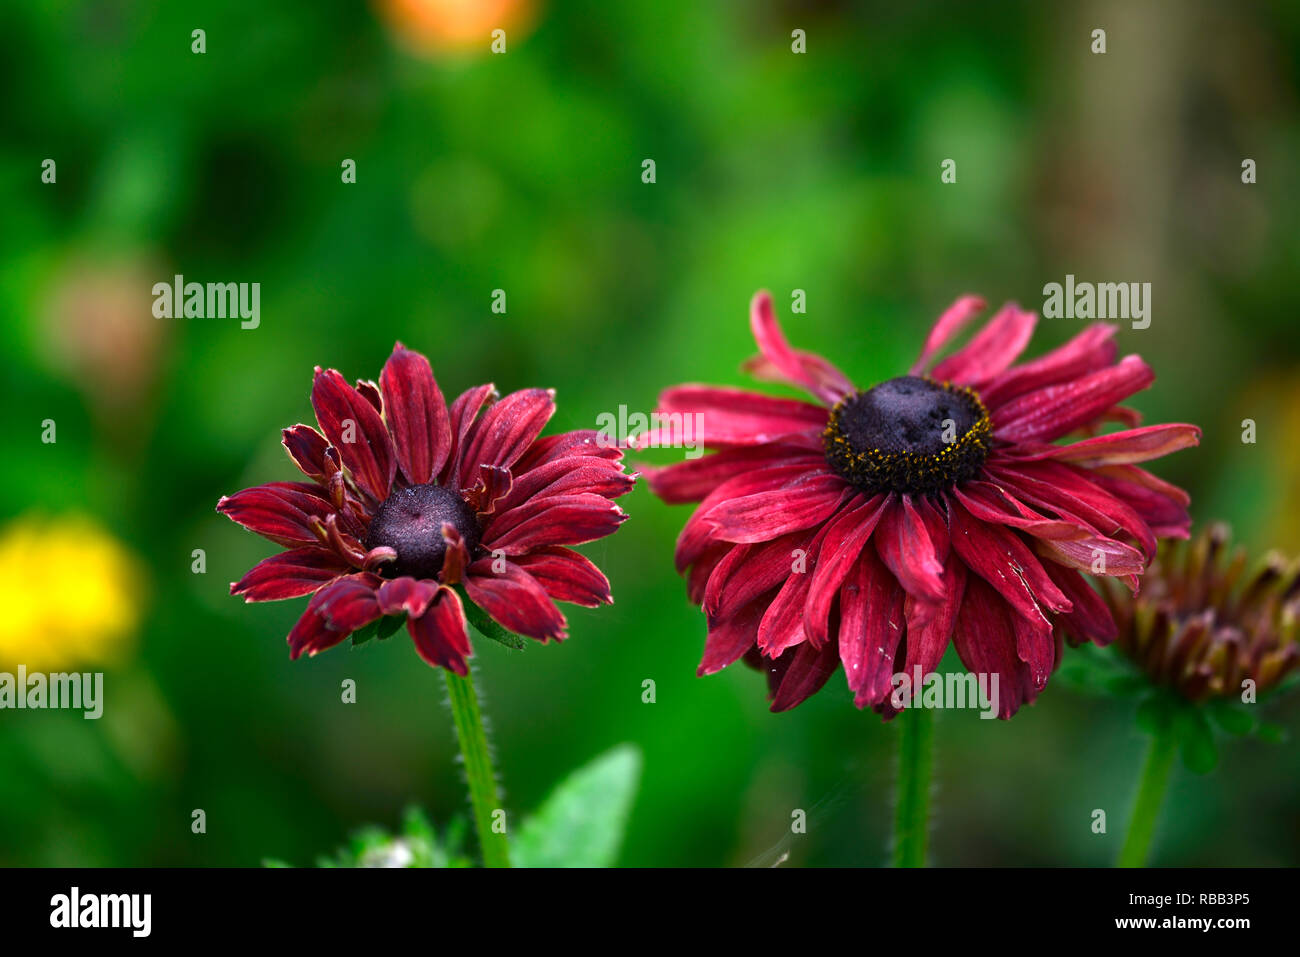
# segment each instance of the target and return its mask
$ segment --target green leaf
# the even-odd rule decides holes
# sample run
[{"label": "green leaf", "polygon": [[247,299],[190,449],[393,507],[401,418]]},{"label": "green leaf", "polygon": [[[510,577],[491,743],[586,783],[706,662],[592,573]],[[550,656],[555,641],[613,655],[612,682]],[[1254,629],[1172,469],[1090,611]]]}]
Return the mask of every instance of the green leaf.
[{"label": "green leaf", "polygon": [[1175,732],[1179,741],[1180,752],[1184,765],[1194,773],[1203,774],[1212,771],[1218,762],[1218,751],[1210,725],[1203,711],[1189,706],[1178,713],[1175,725]]},{"label": "green leaf", "polygon": [[516,867],[612,867],[616,860],[639,781],[642,762],[640,751],[634,746],[626,744],[617,747],[569,775],[551,794],[536,813],[522,824],[512,844],[512,856]]},{"label": "green leaf", "polygon": [[1266,722],[1260,722],[1256,731],[1256,734],[1259,739],[1272,743],[1279,744],[1284,743],[1288,738],[1288,734],[1285,728],[1275,724]]},{"label": "green leaf", "polygon": [[352,633],[351,638],[351,642],[354,647],[362,645],[377,636],[380,623],[383,619],[380,619]]},{"label": "green leaf", "polygon": [[1139,704],[1136,715],[1137,723],[1142,730],[1149,734],[1155,735],[1161,733],[1167,726],[1172,717],[1169,701],[1164,695],[1157,693],[1145,699]]},{"label": "green leaf", "polygon": [[382,617],[353,633],[351,638],[353,646],[359,646],[375,637],[381,640],[388,638],[402,626],[406,619],[406,615],[395,615]]},{"label": "green leaf", "polygon": [[526,640],[502,627],[470,600],[463,586],[457,584],[455,588],[461,600],[468,623],[482,636],[516,650],[523,650],[526,646]]},{"label": "green leaf", "polygon": [[1249,712],[1229,702],[1216,702],[1207,707],[1207,712],[1215,724],[1228,734],[1235,736],[1243,736],[1248,735],[1256,728],[1256,717]]}]

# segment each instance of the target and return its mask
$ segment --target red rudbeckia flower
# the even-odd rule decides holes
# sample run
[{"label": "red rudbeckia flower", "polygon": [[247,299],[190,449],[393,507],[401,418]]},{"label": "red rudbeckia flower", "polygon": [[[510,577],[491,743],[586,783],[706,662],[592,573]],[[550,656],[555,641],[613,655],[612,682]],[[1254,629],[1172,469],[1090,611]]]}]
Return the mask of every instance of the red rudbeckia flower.
[{"label": "red rudbeckia flower", "polygon": [[[951,640],[968,670],[999,677],[1000,716],[1008,717],[1044,687],[1061,654],[1058,618],[1070,623],[1069,634],[1104,645],[1117,635],[1110,613],[1081,571],[1116,577],[1134,589],[1161,536],[1187,537],[1187,495],[1135,464],[1198,443],[1199,428],[1178,423],[1095,435],[1106,419],[1136,425],[1136,413],[1117,404],[1153,382],[1153,372],[1137,355],[1116,362],[1115,327],[1093,324],[1054,352],[1024,364],[1012,365],[1030,340],[1037,316],[1006,305],[961,349],[931,366],[936,355],[985,305],[976,297],[963,297],[938,319],[910,373],[861,391],[824,358],[791,349],[778,327],[767,292],[753,299],[750,322],[761,354],[746,365],[756,376],[802,386],[817,404],[727,388],[683,384],[661,394],[661,427],[638,438],[638,447],[672,445],[678,414],[701,413],[701,440],[714,454],[645,472],[653,491],[668,503],[700,502],[677,541],[676,566],[688,575],[689,596],[707,613],[708,635],[699,674],[710,674],[742,658],[767,670],[774,712],[792,708],[820,689],[842,662],[857,706],[894,714],[892,675],[934,672]],[[1080,430],[1091,437],[1064,446],[1054,441]]]},{"label": "red rudbeckia flower", "polygon": [[459,587],[502,628],[543,641],[566,638],[566,622],[554,600],[592,606],[612,601],[608,581],[592,562],[569,547],[614,533],[627,515],[610,500],[628,492],[635,479],[623,471],[620,451],[601,442],[593,430],[538,437],[554,411],[553,392],[540,389],[517,391],[499,400],[491,383],[466,390],[448,409],[426,357],[397,343],[376,384],[360,380],[354,389],[337,371],[316,369],[311,399],[321,431],[302,424],[284,430],[283,445],[310,482],[273,482],[221,498],[217,509],[245,527],[289,549],[260,562],[230,589],[250,602],[313,596],[288,638],[292,658],[317,654],[382,618],[404,616],[417,652],[427,663],[465,675],[471,650]]}]

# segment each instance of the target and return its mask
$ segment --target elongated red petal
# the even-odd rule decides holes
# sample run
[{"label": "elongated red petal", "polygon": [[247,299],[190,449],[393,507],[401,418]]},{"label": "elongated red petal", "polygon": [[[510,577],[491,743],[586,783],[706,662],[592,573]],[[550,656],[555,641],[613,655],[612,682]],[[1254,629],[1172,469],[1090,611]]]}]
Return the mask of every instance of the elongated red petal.
[{"label": "elongated red petal", "polygon": [[1154,379],[1154,374],[1148,365],[1137,356],[1127,356],[1117,365],[1091,373],[1075,380],[1030,392],[1005,404],[992,413],[994,438],[1004,442],[1051,441],[1094,421],[1110,408],[1134,393],[1149,386]]},{"label": "elongated red petal", "polygon": [[852,487],[837,475],[827,471],[802,476],[774,491],[748,495],[724,501],[709,510],[703,520],[712,525],[717,538],[738,543],[767,541],[786,533],[811,527],[827,518],[845,497],[852,494]]},{"label": "elongated red petal", "polygon": [[860,493],[849,500],[833,520],[828,523],[810,585],[808,600],[804,610],[804,629],[808,640],[819,646],[828,639],[831,607],[839,593],[841,585],[865,548],[883,515],[887,514],[893,501],[892,496],[878,495],[868,497]]},{"label": "elongated red petal", "polygon": [[[785,434],[821,430],[826,426],[829,413],[826,407],[796,400],[771,397],[740,389],[694,385],[682,385],[665,390],[661,395],[656,413],[662,416],[684,416],[699,415],[703,434],[742,434],[750,437],[753,442],[769,442]],[[695,423],[683,420],[682,428],[695,435]]]},{"label": "elongated red petal", "polygon": [[574,494],[586,492],[613,499],[629,492],[635,483],[635,477],[623,472],[620,462],[586,456],[572,456],[554,460],[521,475],[515,473],[509,492],[497,503],[496,512],[503,512],[516,507],[535,497]]},{"label": "elongated red petal", "polygon": [[1071,610],[1070,602],[1045,572],[1039,560],[1015,534],[1003,527],[978,521],[953,500],[949,505],[952,547],[971,570],[991,584],[1007,604],[1032,623],[1050,628],[1050,623],[1043,611],[1044,607],[1055,612]]},{"label": "elongated red petal", "polygon": [[490,550],[500,550],[509,555],[519,555],[546,545],[572,545],[583,544],[612,534],[628,516],[624,511],[606,498],[592,493],[536,498],[516,508],[493,516],[483,531],[482,545]]},{"label": "elongated red petal", "polygon": [[424,614],[429,605],[437,595],[439,587],[436,582],[420,580],[408,576],[404,576],[386,582],[377,589],[377,598],[380,609],[384,615],[397,615],[404,614],[417,618]]},{"label": "elongated red petal", "polygon": [[980,396],[988,409],[995,410],[1007,402],[1024,394],[1063,382],[1071,381],[1089,373],[1111,366],[1115,361],[1117,350],[1114,339],[1117,330],[1115,326],[1106,324],[1091,325],[1060,347],[1035,360],[1011,368],[980,388]]},{"label": "elongated red petal", "polygon": [[612,603],[613,599],[607,578],[588,558],[573,550],[557,546],[549,546],[511,560],[536,580],[553,600],[570,602],[589,607]]},{"label": "elongated red petal", "polygon": [[349,572],[351,568],[333,550],[310,546],[279,553],[263,560],[256,565],[237,582],[231,585],[231,595],[243,595],[246,602],[272,601],[299,597],[312,593],[325,584]]},{"label": "elongated red petal", "polygon": [[871,550],[865,550],[841,587],[838,645],[849,688],[854,692],[856,707],[863,708],[883,700],[890,692],[894,658],[904,632],[903,589]]},{"label": "elongated red petal", "polygon": [[909,594],[923,601],[938,602],[944,598],[943,565],[936,542],[932,541],[929,529],[918,514],[910,496],[902,496],[894,499],[881,517],[873,542],[880,558],[900,582]]},{"label": "elongated red petal", "polygon": [[398,466],[411,484],[423,484],[433,481],[441,472],[450,453],[452,440],[449,414],[443,394],[438,386],[429,362],[423,355],[407,349],[398,341],[380,374],[380,381],[386,420],[391,434]]},{"label": "elongated red petal", "polygon": [[466,659],[472,655],[463,609],[459,596],[450,588],[440,587],[435,598],[420,617],[408,617],[407,628],[418,654],[428,665],[445,668],[461,676],[467,675],[469,670]]},{"label": "elongated red petal", "polygon": [[[775,317],[771,295],[765,291],[759,291],[751,301],[751,329],[763,359],[788,382],[801,386],[828,405],[834,405],[852,388],[846,377],[825,360],[797,353],[788,344]],[[763,370],[763,366],[750,365],[753,372]]]},{"label": "elongated red petal", "polygon": [[1057,461],[1088,467],[1137,463],[1160,457],[1199,444],[1201,429],[1191,424],[1165,424],[1121,431],[1080,441],[1066,446],[1054,447],[1047,455]]},{"label": "elongated red petal", "polygon": [[1107,645],[1117,637],[1118,628],[1106,603],[1077,571],[1050,562],[1045,564],[1045,570],[1072,602],[1072,610],[1060,617],[1073,638],[1090,641],[1101,646]]},{"label": "elongated red petal", "polygon": [[538,436],[555,411],[554,391],[546,389],[528,389],[509,394],[493,405],[471,428],[464,440],[465,445],[458,467],[458,480],[462,488],[472,485],[479,475],[479,468],[484,465],[510,468]]},{"label": "elongated red petal", "polygon": [[305,483],[276,482],[243,490],[219,500],[217,510],[244,527],[277,543],[291,547],[321,543],[312,525],[312,518],[322,521],[334,512],[334,505],[324,498],[318,486]]},{"label": "elongated red petal", "polygon": [[965,347],[937,364],[931,372],[931,377],[938,380],[978,386],[994,378],[1007,369],[1026,348],[1032,336],[1037,320],[1036,313],[1023,310],[1015,303],[1008,303],[979,331]]},{"label": "elongated red petal", "polygon": [[291,658],[295,659],[305,653],[312,656],[339,643],[354,631],[381,617],[375,590],[381,580],[368,573],[360,573],[339,578],[317,591],[309,602],[306,610],[288,636]]},{"label": "elongated red petal", "polygon": [[744,606],[732,616],[710,625],[702,659],[696,674],[702,677],[712,674],[733,663],[755,647],[759,624],[768,603],[768,596],[763,596]]},{"label": "elongated red petal", "polygon": [[728,449],[663,467],[642,466],[640,470],[654,494],[668,504],[698,502],[724,482],[750,471],[774,465],[797,466],[808,471],[822,467],[826,461],[823,454],[781,444],[770,444],[756,447]]},{"label": "elongated red petal", "polygon": [[797,650],[786,653],[793,659],[785,671],[770,706],[771,712],[782,712],[797,706],[824,686],[839,665],[839,653],[835,642],[829,642],[819,649],[809,643],[802,644]]},{"label": "elongated red petal", "polygon": [[387,496],[396,472],[396,462],[387,428],[375,407],[334,370],[321,370],[318,366],[313,384],[312,404],[322,431],[336,449],[359,487],[377,501],[383,501]]},{"label": "elongated red petal", "polygon": [[470,432],[483,408],[492,402],[496,394],[495,385],[488,383],[467,390],[454,400],[449,411],[449,423],[452,442],[446,465],[438,480],[439,484],[459,488],[460,465]]},{"label": "elongated red petal", "polygon": [[914,676],[914,669],[920,667],[922,678],[936,670],[950,642],[964,593],[968,573],[964,564],[955,553],[950,552],[942,576],[944,594],[936,603],[927,606],[913,595],[907,595],[904,605],[904,617],[906,621],[906,652],[903,671]]},{"label": "elongated red petal", "polygon": [[[1032,700],[1032,688],[1026,688],[1027,667],[1018,657],[1013,619],[1017,617],[991,586],[978,576],[969,576],[954,634],[954,644],[961,660],[968,670],[977,676],[987,676],[990,695],[996,690],[998,718],[1010,718],[1026,700]],[[996,687],[992,681],[992,675],[997,675]]]},{"label": "elongated red petal", "polygon": [[293,462],[308,477],[318,480],[326,478],[329,472],[326,462],[326,453],[328,443],[324,436],[308,425],[299,424],[282,431],[282,443]]},{"label": "elongated red petal", "polygon": [[967,295],[959,298],[936,320],[911,371],[914,376],[923,374],[933,356],[943,349],[967,324],[985,308],[985,301],[977,296]]},{"label": "elongated red petal", "polygon": [[543,641],[567,638],[565,619],[539,582],[517,565],[507,561],[499,574],[493,572],[493,559],[481,559],[471,564],[465,583],[470,599],[507,630]]}]

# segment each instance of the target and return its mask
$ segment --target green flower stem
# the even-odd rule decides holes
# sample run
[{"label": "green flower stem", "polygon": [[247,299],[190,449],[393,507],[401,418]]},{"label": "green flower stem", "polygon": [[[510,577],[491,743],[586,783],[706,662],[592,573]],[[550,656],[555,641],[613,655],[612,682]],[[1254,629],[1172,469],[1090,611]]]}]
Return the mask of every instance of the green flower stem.
[{"label": "green flower stem", "polygon": [[922,867],[926,865],[931,777],[933,762],[933,716],[930,710],[915,706],[906,708],[898,718],[901,728],[894,828],[893,863],[895,867]]},{"label": "green flower stem", "polygon": [[453,717],[461,750],[484,867],[510,868],[509,846],[506,833],[493,831],[493,816],[501,806],[487,738],[472,675],[462,677],[444,668]]},{"label": "green flower stem", "polygon": [[1145,867],[1156,825],[1167,791],[1176,752],[1176,742],[1169,726],[1164,726],[1155,732],[1145,760],[1136,800],[1128,830],[1117,862],[1120,867]]}]

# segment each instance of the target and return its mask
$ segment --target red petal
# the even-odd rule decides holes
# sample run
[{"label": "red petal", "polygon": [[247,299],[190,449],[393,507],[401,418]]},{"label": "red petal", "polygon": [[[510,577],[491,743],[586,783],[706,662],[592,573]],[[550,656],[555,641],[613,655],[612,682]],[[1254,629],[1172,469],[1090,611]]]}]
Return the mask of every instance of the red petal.
[{"label": "red petal", "polygon": [[536,580],[553,600],[570,602],[587,607],[592,607],[613,602],[609,583],[604,574],[586,557],[571,549],[555,546],[517,557],[512,561]]},{"label": "red petal", "polygon": [[1192,424],[1165,424],[1111,433],[1060,447],[1054,445],[1047,455],[1057,461],[1066,462],[1083,467],[1092,467],[1142,462],[1199,444],[1201,430]]},{"label": "red petal", "polygon": [[451,449],[451,426],[445,400],[426,357],[407,349],[398,341],[381,373],[380,382],[389,430],[392,436],[398,466],[411,484],[426,484],[440,475]]},{"label": "red petal", "polygon": [[814,535],[807,531],[798,531],[778,538],[770,542],[738,546],[729,550],[713,569],[703,598],[703,609],[711,622],[727,620],[738,614],[742,608],[764,593],[784,583],[795,572],[796,550],[805,552]]},{"label": "red petal", "polygon": [[1077,522],[1082,526],[1110,538],[1120,531],[1130,535],[1139,543],[1148,558],[1154,554],[1156,546],[1155,536],[1141,516],[1126,503],[1105,491],[1089,474],[1074,467],[1050,462],[1024,462],[1014,466],[992,468],[990,472],[1022,499],[1032,504],[1048,508],[1064,519]]},{"label": "red petal", "polygon": [[499,574],[492,572],[493,559],[481,559],[471,564],[465,583],[470,599],[507,630],[543,641],[553,638],[560,639],[567,637],[565,618],[556,607],[541,584],[524,570],[510,562],[505,563],[504,570]]},{"label": "red petal", "polygon": [[1047,387],[1024,395],[1005,404],[993,413],[993,437],[1004,442],[1050,441],[1075,430],[1094,421],[1111,407],[1136,392],[1149,386],[1155,378],[1152,370],[1138,356],[1128,356],[1115,366],[1094,372],[1072,381]]},{"label": "red petal", "polygon": [[588,492],[612,499],[628,493],[636,482],[633,476],[623,472],[620,462],[586,456],[574,455],[552,460],[523,474],[515,473],[509,493],[497,504],[497,511],[502,512],[518,506],[535,497],[542,495],[548,496]]},{"label": "red petal", "polygon": [[277,543],[288,546],[319,544],[320,540],[312,527],[312,517],[322,521],[334,512],[333,504],[325,499],[317,486],[304,483],[276,482],[243,490],[219,500],[217,510],[244,527]]},{"label": "red petal", "polygon": [[641,467],[641,472],[654,494],[668,504],[678,504],[699,501],[725,481],[751,471],[773,465],[797,466],[806,471],[811,471],[824,465],[824,455],[787,445],[769,444],[762,446],[728,449],[663,467]]},{"label": "red petal", "polygon": [[954,496],[976,519],[991,524],[999,524],[1018,529],[1039,538],[1056,539],[1079,539],[1087,536],[1088,531],[1074,522],[1048,519],[1026,506],[1007,490],[993,482],[973,481],[953,489]]},{"label": "red petal", "polygon": [[1050,623],[1043,612],[1040,604],[1055,612],[1071,610],[1070,602],[1047,575],[1038,559],[1016,534],[1002,527],[980,522],[955,501],[950,501],[949,508],[952,547],[971,570],[990,583],[1009,605],[1030,622],[1050,628]]},{"label": "red petal", "polygon": [[1113,340],[1118,328],[1107,324],[1094,324],[1060,347],[1033,361],[1011,368],[980,389],[980,398],[991,411],[1020,395],[1059,383],[1074,380],[1089,373],[1111,366],[1115,361],[1117,350]]},{"label": "red petal", "polygon": [[913,595],[908,595],[904,604],[904,617],[906,621],[906,653],[903,671],[914,676],[914,669],[919,666],[923,677],[936,670],[951,640],[964,593],[967,576],[966,565],[954,554],[950,554],[943,575],[944,595],[937,604],[925,608]]},{"label": "red petal", "polygon": [[852,493],[852,487],[836,474],[825,472],[805,474],[774,491],[747,495],[727,500],[709,509],[703,520],[712,526],[717,538],[738,543],[767,541],[786,533],[811,527],[823,521],[835,511],[842,500]]},{"label": "red petal", "polygon": [[[806,388],[809,392],[829,405],[835,405],[852,387],[847,378],[826,360],[792,350],[781,331],[774,314],[772,298],[766,291],[757,292],[751,302],[751,328],[763,359],[786,381]],[[750,363],[750,371],[767,372],[767,365]]]},{"label": "red petal", "polygon": [[439,587],[436,582],[420,580],[407,576],[387,581],[377,589],[377,598],[380,609],[384,615],[406,615],[417,618],[424,614],[429,605],[437,596]]},{"label": "red petal", "polygon": [[623,451],[615,444],[610,444],[597,430],[577,430],[538,438],[529,449],[520,457],[512,471],[518,475],[545,464],[553,459],[578,455],[618,461],[623,457]]},{"label": "red petal", "polygon": [[702,677],[712,674],[733,663],[755,646],[760,622],[767,605],[768,597],[763,596],[740,609],[735,615],[710,625],[702,659],[696,674]]},{"label": "red petal", "polygon": [[873,540],[877,554],[910,595],[925,601],[938,602],[943,600],[945,592],[942,576],[944,567],[939,548],[947,549],[946,541],[933,541],[929,527],[922,521],[909,495],[894,499],[881,518],[879,527]]},{"label": "red petal", "polygon": [[334,370],[321,371],[318,366],[313,386],[312,404],[322,431],[336,449],[359,487],[376,500],[382,502],[388,495],[396,470],[391,440],[381,417],[376,408]]},{"label": "red petal", "polygon": [[477,477],[463,492],[463,497],[468,506],[481,518],[494,513],[511,490],[513,477],[509,468],[480,464]]},{"label": "red petal", "polygon": [[1107,645],[1117,637],[1118,628],[1106,603],[1078,572],[1053,563],[1046,563],[1045,570],[1072,602],[1073,606],[1071,611],[1060,616],[1074,638],[1091,641],[1101,646]]},{"label": "red petal", "polygon": [[1009,303],[1002,308],[972,339],[965,347],[936,365],[930,374],[933,379],[971,385],[979,385],[995,377],[1007,369],[1023,351],[1031,339],[1037,320],[1036,313],[1022,310],[1016,303]]},{"label": "red petal", "polygon": [[308,425],[299,424],[282,431],[282,443],[295,465],[308,477],[319,480],[325,478],[329,472],[326,463],[326,451],[329,446],[325,437]]},{"label": "red petal", "polygon": [[446,668],[463,677],[469,672],[466,659],[473,654],[467,632],[463,608],[459,596],[451,588],[439,587],[435,598],[422,616],[408,617],[407,627],[419,656],[430,666]]},{"label": "red petal", "polygon": [[354,631],[381,617],[375,590],[381,580],[367,572],[339,578],[317,591],[309,602],[306,610],[288,636],[291,658],[295,659],[304,653],[312,656],[339,643]]},{"label": "red petal", "polygon": [[898,582],[870,550],[865,550],[841,587],[838,644],[849,687],[855,694],[855,704],[860,708],[882,701],[890,693],[894,659],[904,628],[903,602],[905,594]]},{"label": "red petal", "polygon": [[465,391],[455,399],[449,411],[449,425],[452,442],[444,471],[438,480],[440,484],[449,484],[458,487],[459,466],[469,433],[483,407],[491,402],[496,393],[494,385],[488,383]]},{"label": "red petal", "polygon": [[[701,415],[704,434],[736,434],[752,437],[751,441],[766,442],[785,434],[824,429],[828,420],[828,410],[823,406],[796,400],[771,397],[740,389],[694,385],[682,385],[665,390],[660,397],[657,415]],[[693,426],[689,430],[693,438],[700,440]]]},{"label": "red petal", "polygon": [[827,526],[810,585],[808,600],[803,613],[805,634],[810,641],[819,646],[825,642],[829,633],[829,620],[832,606],[839,593],[841,585],[850,572],[893,500],[893,496],[877,495],[868,498],[860,493],[853,497]]},{"label": "red petal", "polygon": [[542,546],[583,544],[612,534],[627,517],[626,513],[616,505],[598,494],[582,493],[573,495],[535,498],[514,509],[493,516],[483,531],[482,545],[490,550],[501,550],[510,555],[523,554]]},{"label": "red petal", "polygon": [[[960,659],[969,671],[977,676],[997,675],[998,717],[1009,718],[1018,710],[1022,702],[1032,699],[1032,686],[1027,687],[1026,668],[1017,655],[1013,615],[994,589],[979,577],[971,576],[968,580],[954,635],[954,643]],[[991,696],[995,690],[990,679],[989,690]]]},{"label": "red petal", "polygon": [[231,595],[243,595],[246,602],[269,601],[300,597],[315,591],[324,584],[349,572],[349,567],[333,550],[317,547],[303,547],[276,554],[258,563],[236,583],[231,584]]},{"label": "red petal", "polygon": [[802,644],[796,651],[788,653],[792,659],[786,670],[774,695],[770,708],[771,712],[782,712],[797,706],[824,686],[839,664],[839,652],[835,642],[829,642],[819,650],[809,643]]},{"label": "red petal", "polygon": [[936,321],[927,337],[920,355],[911,369],[911,375],[922,375],[931,358],[959,333],[962,328],[985,308],[985,302],[981,297],[966,295],[956,300]]},{"label": "red petal", "polygon": [[555,411],[554,391],[544,389],[528,389],[509,394],[496,403],[472,426],[463,443],[464,453],[459,457],[458,476],[461,487],[466,487],[476,479],[481,465],[510,468],[538,436]]}]

